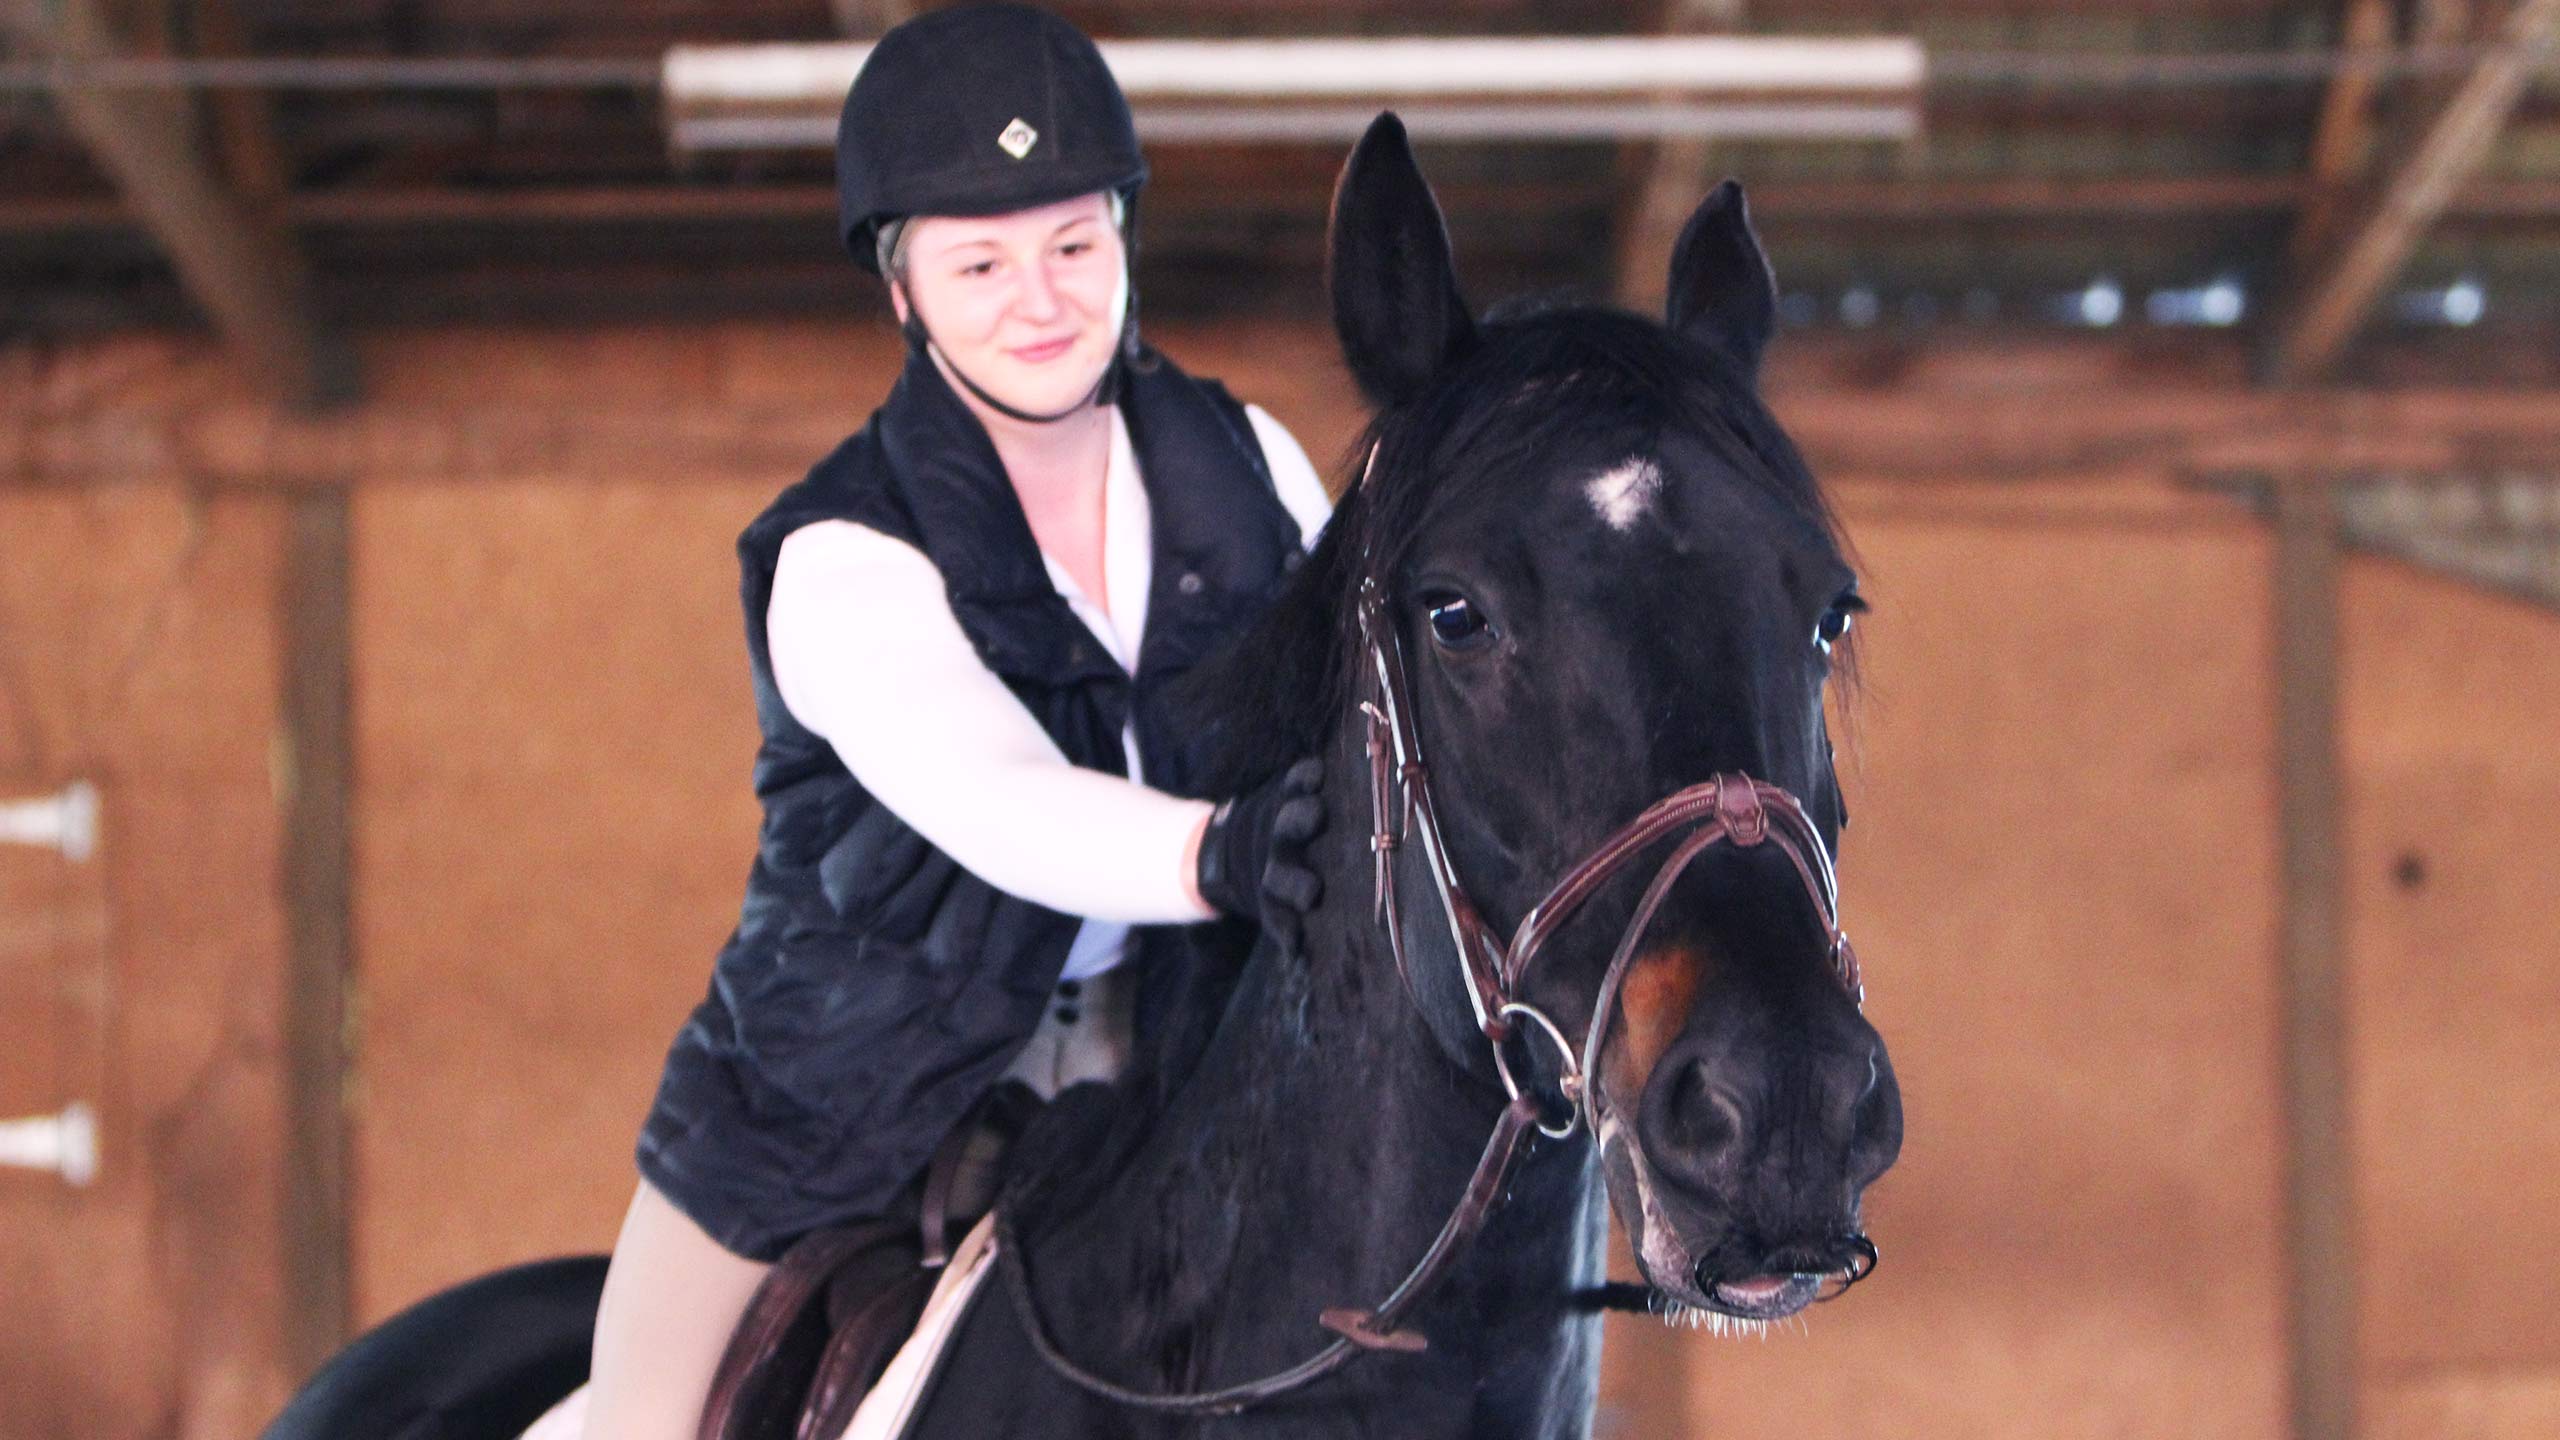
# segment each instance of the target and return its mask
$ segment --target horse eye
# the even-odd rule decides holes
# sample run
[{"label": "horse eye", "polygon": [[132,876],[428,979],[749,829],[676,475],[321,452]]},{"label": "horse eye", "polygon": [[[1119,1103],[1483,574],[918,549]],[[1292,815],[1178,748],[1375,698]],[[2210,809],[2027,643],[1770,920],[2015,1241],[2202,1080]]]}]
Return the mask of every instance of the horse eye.
[{"label": "horse eye", "polygon": [[1818,621],[1813,639],[1815,647],[1827,655],[1836,643],[1851,630],[1855,614],[1866,609],[1865,602],[1854,595],[1849,595],[1833,605]]},{"label": "horse eye", "polygon": [[1428,616],[1434,640],[1445,648],[1458,649],[1471,648],[1490,638],[1490,626],[1463,596],[1446,596],[1429,601]]}]

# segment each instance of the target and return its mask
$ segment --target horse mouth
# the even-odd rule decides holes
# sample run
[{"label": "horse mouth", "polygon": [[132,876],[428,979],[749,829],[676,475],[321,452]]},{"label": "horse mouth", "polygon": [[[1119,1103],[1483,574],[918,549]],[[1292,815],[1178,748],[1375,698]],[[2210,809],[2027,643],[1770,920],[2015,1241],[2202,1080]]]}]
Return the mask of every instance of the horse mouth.
[{"label": "horse mouth", "polygon": [[[1704,1257],[1708,1248],[1692,1243],[1666,1211],[1646,1156],[1610,1113],[1603,1112],[1600,1153],[1615,1194],[1634,1200],[1632,1208],[1621,1208],[1638,1265],[1652,1293],[1650,1308],[1669,1323],[1723,1329],[1737,1323],[1744,1330],[1792,1318],[1830,1294],[1843,1293],[1874,1267],[1874,1246],[1859,1235],[1842,1242],[1852,1252],[1833,1269],[1777,1269],[1762,1273],[1717,1274],[1718,1262]],[[1798,1264],[1824,1265],[1831,1258],[1807,1252],[1788,1256]]]},{"label": "horse mouth", "polygon": [[1737,1320],[1766,1322],[1786,1319],[1806,1309],[1820,1297],[1825,1277],[1805,1272],[1711,1281],[1703,1288],[1704,1307]]}]

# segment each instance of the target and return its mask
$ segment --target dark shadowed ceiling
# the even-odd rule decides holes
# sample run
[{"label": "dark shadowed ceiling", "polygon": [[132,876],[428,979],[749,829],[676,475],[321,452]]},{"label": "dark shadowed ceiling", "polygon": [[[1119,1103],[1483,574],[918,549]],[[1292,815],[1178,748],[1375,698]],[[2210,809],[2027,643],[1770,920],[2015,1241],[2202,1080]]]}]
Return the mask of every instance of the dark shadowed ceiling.
[{"label": "dark shadowed ceiling", "polygon": [[[1782,34],[1915,36],[1931,56],[1917,141],[1434,144],[1424,152],[1469,274],[1485,294],[1527,288],[1638,293],[1646,196],[1741,176],[1780,268],[1791,324],[1917,334],[1944,327],[2223,328],[2260,335],[2410,183],[2403,174],[2509,17],[2504,0],[1960,0],[1930,5],[1851,0],[1414,0],[1158,0],[1057,6],[1098,37],[1408,34],[1650,34],[1681,26]],[[623,60],[587,82],[196,91],[181,109],[210,170],[277,227],[308,273],[320,323],[796,312],[875,303],[831,241],[828,157],[815,153],[673,155],[653,74],[670,44],[841,38],[907,6],[843,0],[125,0],[92,6],[130,55]],[[2560,89],[2546,51],[2486,150],[2410,240],[2334,365],[2351,374],[2423,362],[2548,381],[2560,315]],[[22,17],[0,106],[0,326],[60,332],[164,321],[194,311],[162,242],[24,61],[40,53]],[[1339,145],[1155,145],[1142,261],[1147,306],[1158,313],[1304,308],[1316,293],[1325,205]],[[2378,53],[2398,63],[2372,85],[2342,97],[2334,55]],[[47,0],[0,0],[40,15]]]}]

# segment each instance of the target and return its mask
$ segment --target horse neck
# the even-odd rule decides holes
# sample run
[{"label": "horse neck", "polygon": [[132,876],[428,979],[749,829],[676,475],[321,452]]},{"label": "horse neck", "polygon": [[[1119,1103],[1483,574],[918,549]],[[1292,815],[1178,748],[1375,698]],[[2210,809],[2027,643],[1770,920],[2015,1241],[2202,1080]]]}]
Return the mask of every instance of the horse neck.
[{"label": "horse neck", "polygon": [[[1255,949],[1214,1043],[1102,1210],[1143,1217],[1083,1263],[1181,1275],[1163,1323],[1172,1330],[1190,1321],[1228,1337],[1257,1326],[1277,1337],[1279,1349],[1303,1348],[1315,1313],[1333,1305],[1373,1306],[1405,1277],[1459,1201],[1502,1106],[1491,1079],[1462,1070],[1428,1029],[1374,920],[1367,771],[1358,730],[1346,728],[1327,758],[1328,827],[1311,856],[1324,877],[1325,901],[1307,922],[1302,956],[1284,956],[1267,940]],[[1552,1306],[1566,1287],[1598,1278],[1588,1147],[1540,1145],[1519,1162],[1490,1234],[1465,1257],[1444,1289],[1470,1296],[1476,1314]]]}]

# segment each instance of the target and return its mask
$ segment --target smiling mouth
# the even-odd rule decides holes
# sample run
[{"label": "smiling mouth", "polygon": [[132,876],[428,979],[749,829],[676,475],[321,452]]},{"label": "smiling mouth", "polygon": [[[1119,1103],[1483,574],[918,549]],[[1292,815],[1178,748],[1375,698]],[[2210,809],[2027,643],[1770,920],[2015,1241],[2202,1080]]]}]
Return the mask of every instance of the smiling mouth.
[{"label": "smiling mouth", "polygon": [[1074,345],[1076,337],[1071,335],[1032,346],[1016,348],[1008,352],[1019,362],[1027,364],[1040,364],[1060,357]]}]

